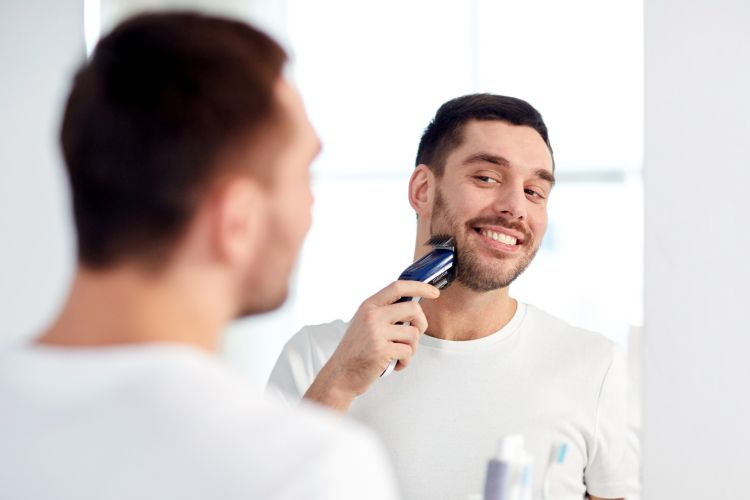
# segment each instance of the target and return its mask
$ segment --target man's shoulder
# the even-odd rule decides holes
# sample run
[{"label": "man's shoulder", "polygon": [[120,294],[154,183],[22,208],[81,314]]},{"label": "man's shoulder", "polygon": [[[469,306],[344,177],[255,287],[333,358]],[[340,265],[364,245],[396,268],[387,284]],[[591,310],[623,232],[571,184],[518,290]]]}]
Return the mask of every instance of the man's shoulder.
[{"label": "man's shoulder", "polygon": [[289,404],[297,404],[305,392],[310,386],[318,373],[334,352],[345,333],[349,323],[339,320],[328,323],[304,326],[287,341],[270,375],[267,390],[268,394],[275,396]]},{"label": "man's shoulder", "polygon": [[329,354],[334,351],[346,332],[349,322],[338,319],[333,321],[325,323],[304,326],[296,333],[292,337],[285,346],[285,350],[291,350],[298,351],[311,349],[316,350],[321,350]]},{"label": "man's shoulder", "polygon": [[[292,407],[281,404],[269,398],[258,398],[251,407],[243,408],[229,415],[220,415],[208,422],[195,420],[195,430],[175,436],[179,440],[185,438],[202,451],[202,456],[186,458],[185,470],[204,470],[240,484],[248,480],[248,471],[252,471],[251,491],[254,497],[263,498],[263,490],[274,493],[280,498],[340,498],[334,492],[340,490],[352,494],[356,489],[350,485],[343,489],[337,478],[339,474],[360,480],[378,479],[387,484],[391,478],[384,450],[371,431],[328,410],[303,401]],[[371,472],[362,476],[360,466]],[[224,401],[227,406],[232,407],[232,401]]]},{"label": "man's shoulder", "polygon": [[[5,393],[14,410],[0,418],[14,430],[12,436],[0,432],[0,438],[11,455],[21,456],[29,450],[44,450],[43,459],[36,458],[40,475],[46,470],[93,470],[103,462],[95,457],[129,457],[134,468],[127,469],[132,487],[153,491],[153,498],[204,498],[213,495],[228,498],[342,498],[331,494],[337,485],[331,471],[342,471],[360,479],[355,468],[360,461],[383,473],[371,477],[388,479],[383,453],[374,437],[361,427],[323,409],[304,404],[290,408],[266,397],[239,373],[213,356],[177,346],[105,350],[100,354],[35,350],[13,355],[13,378],[6,377],[6,391],[0,383],[0,401]],[[78,424],[62,436],[49,440],[45,429],[58,427],[44,424],[44,419],[54,422],[61,417],[74,418]],[[115,469],[101,468],[101,484],[115,481],[123,469]],[[90,452],[65,458],[71,449],[94,450]],[[38,417],[36,400],[44,404],[47,414]],[[136,496],[136,491],[122,493],[118,498]],[[54,401],[48,394],[55,388]],[[45,372],[31,373],[45,366]],[[25,472],[19,460],[17,470]]]},{"label": "man's shoulder", "polygon": [[527,329],[548,346],[555,346],[562,352],[573,352],[579,355],[584,355],[599,359],[610,359],[620,348],[615,342],[601,333],[593,331],[574,325],[535,306],[527,304],[525,322]]},{"label": "man's shoulder", "polygon": [[[261,388],[249,382],[238,370],[218,360],[197,356],[163,367],[170,373],[157,381],[134,383],[131,388],[142,393],[136,398],[146,411],[151,429],[160,429],[159,441],[169,453],[182,449],[181,443],[189,442],[203,453],[196,455],[170,457],[187,470],[199,468],[210,470],[216,465],[228,462],[244,465],[245,470],[264,471],[270,484],[284,480],[283,473],[301,475],[311,478],[321,475],[323,466],[344,467],[345,457],[349,455],[370,461],[378,443],[367,430],[354,422],[343,421],[338,414],[305,402],[291,407],[264,394]],[[214,472],[223,474],[224,465],[218,465],[220,470]],[[309,462],[317,463],[321,466],[311,466]]]},{"label": "man's shoulder", "polygon": [[[236,463],[261,463],[253,469],[264,474],[273,490],[279,492],[289,487],[291,497],[298,498],[334,499],[363,498],[396,498],[397,494],[392,472],[384,448],[373,432],[362,425],[311,403],[302,401],[294,407],[279,407],[274,403],[273,419],[266,419],[262,427],[257,423],[251,427],[255,438],[240,438],[242,449],[238,454]],[[373,491],[362,492],[362,487]],[[250,460],[243,460],[243,456],[249,456]],[[237,447],[236,441],[230,446]],[[286,498],[285,493],[278,496]]]},{"label": "man's shoulder", "polygon": [[337,319],[329,322],[304,326],[300,331],[300,333],[304,333],[317,339],[321,339],[330,337],[335,338],[340,338],[345,332],[349,325],[349,322]]}]

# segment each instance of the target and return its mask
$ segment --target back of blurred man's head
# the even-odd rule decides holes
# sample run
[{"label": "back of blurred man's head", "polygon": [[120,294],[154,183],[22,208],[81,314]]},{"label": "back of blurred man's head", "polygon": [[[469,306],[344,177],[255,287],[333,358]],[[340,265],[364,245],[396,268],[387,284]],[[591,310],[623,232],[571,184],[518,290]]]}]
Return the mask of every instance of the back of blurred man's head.
[{"label": "back of blurred man's head", "polygon": [[185,244],[201,212],[207,205],[213,207],[205,219],[201,245],[213,254],[209,260],[227,264],[237,270],[238,314],[270,309],[280,304],[286,294],[287,278],[309,224],[310,198],[307,171],[319,145],[297,95],[281,75],[287,57],[281,47],[266,35],[241,22],[190,13],[157,13],[138,16],[122,23],[99,42],[93,54],[76,75],[63,118],[61,141],[71,187],[80,266],[93,271],[105,271],[121,265],[134,265],[156,272],[169,265]]}]

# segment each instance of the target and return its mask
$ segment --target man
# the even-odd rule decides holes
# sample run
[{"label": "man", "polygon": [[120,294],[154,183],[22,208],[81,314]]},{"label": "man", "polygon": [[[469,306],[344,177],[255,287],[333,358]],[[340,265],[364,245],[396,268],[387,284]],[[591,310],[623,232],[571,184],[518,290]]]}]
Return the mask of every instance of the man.
[{"label": "man", "polygon": [[290,410],[270,403],[214,356],[221,332],[232,318],[276,308],[286,299],[288,275],[310,224],[311,196],[307,169],[321,148],[297,93],[281,75],[286,55],[269,37],[242,23],[187,13],[144,15],[125,22],[100,41],[91,59],[77,73],[64,113],[61,140],[71,187],[78,242],[78,266],[67,302],[55,322],[34,341],[0,353],[0,497],[4,499],[308,499],[396,498],[394,482],[381,448],[369,433],[313,407]]},{"label": "man", "polygon": [[[420,309],[414,302],[393,304],[399,296],[413,296],[398,281],[364,302],[349,324],[340,322],[305,328],[288,342],[272,373],[270,384],[295,398],[304,397],[343,411],[376,428],[390,452],[406,499],[462,499],[482,491],[487,460],[493,455],[499,437],[519,432],[534,457],[534,496],[541,496],[546,481],[548,498],[621,498],[637,492],[637,466],[627,447],[624,396],[625,366],[613,344],[600,335],[574,328],[534,307],[511,299],[508,287],[531,262],[540,245],[547,226],[547,203],[555,182],[553,157],[545,125],[539,113],[524,100],[480,93],[445,102],[423,134],[409,185],[409,202],[418,215],[415,259],[430,250],[424,245],[433,234],[448,234],[455,238],[458,262],[456,282],[440,293],[425,293]],[[564,462],[546,472],[551,451],[565,444],[568,450]],[[397,358],[399,373],[379,378],[391,358]],[[398,357],[391,354],[394,344],[400,348]],[[396,323],[410,320],[414,326]]]}]

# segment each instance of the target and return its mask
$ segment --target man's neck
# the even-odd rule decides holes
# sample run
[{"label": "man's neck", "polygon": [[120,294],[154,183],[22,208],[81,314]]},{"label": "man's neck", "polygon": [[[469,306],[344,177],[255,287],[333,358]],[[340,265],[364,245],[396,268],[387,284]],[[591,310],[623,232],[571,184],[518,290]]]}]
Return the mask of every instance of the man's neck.
[{"label": "man's neck", "polygon": [[477,292],[469,289],[458,283],[454,283],[448,288],[442,291],[440,297],[435,300],[421,302],[428,322],[427,334],[440,339],[456,341],[478,339],[495,333],[508,323],[516,312],[517,306],[517,301],[509,297],[507,288],[486,292]]},{"label": "man's neck", "polygon": [[164,273],[154,276],[132,268],[123,268],[99,272],[78,268],[68,299],[61,313],[52,326],[39,337],[38,342],[47,345],[78,347],[98,347],[151,342],[174,342],[192,345],[208,351],[216,351],[219,334],[231,315],[220,307],[221,298],[208,296],[201,292],[211,288],[196,286],[195,277],[180,276],[176,273]]}]

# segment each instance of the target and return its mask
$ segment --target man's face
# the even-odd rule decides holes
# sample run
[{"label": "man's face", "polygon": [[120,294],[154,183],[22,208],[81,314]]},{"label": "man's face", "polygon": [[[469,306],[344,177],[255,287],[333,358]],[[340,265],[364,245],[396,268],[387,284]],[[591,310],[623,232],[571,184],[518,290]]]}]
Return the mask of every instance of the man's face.
[{"label": "man's face", "polygon": [[281,305],[288,295],[288,282],[305,236],[311,225],[311,210],[313,199],[310,183],[310,165],[320,151],[320,142],[306,115],[301,98],[292,86],[282,79],[276,87],[276,94],[282,116],[283,141],[275,151],[268,165],[262,167],[272,169],[268,197],[268,214],[265,234],[257,243],[260,247],[244,289],[245,296],[240,315],[244,315],[271,310]]},{"label": "man's face", "polygon": [[513,125],[500,121],[482,121],[472,120],[463,127],[463,142],[448,155],[443,175],[437,179],[429,234],[449,234],[455,237],[458,256],[457,280],[470,290],[486,291],[507,287],[529,264],[538,250],[547,227],[547,203],[554,181],[552,156],[540,135],[530,127]]}]

